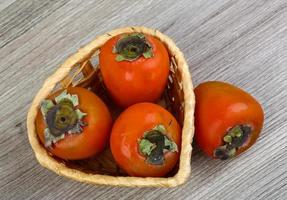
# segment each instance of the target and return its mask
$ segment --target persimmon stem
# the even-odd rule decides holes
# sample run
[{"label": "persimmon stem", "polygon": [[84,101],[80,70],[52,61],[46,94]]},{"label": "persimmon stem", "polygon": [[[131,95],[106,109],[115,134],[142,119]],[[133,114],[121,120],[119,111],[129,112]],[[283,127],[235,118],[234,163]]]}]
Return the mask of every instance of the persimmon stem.
[{"label": "persimmon stem", "polygon": [[240,148],[247,142],[249,137],[250,137],[252,129],[251,128],[249,125],[237,125],[229,129],[223,138],[223,145],[222,145],[218,147],[214,150],[214,157],[222,160],[226,160],[227,159],[235,156],[236,155],[236,151]]},{"label": "persimmon stem", "polygon": [[41,111],[45,121],[46,127],[44,131],[45,141],[45,146],[50,148],[52,144],[64,138],[66,133],[69,134],[77,133],[78,134],[82,132],[82,129],[86,124],[81,120],[86,114],[75,107],[78,106],[79,102],[78,96],[74,95],[68,94],[66,90],[59,95],[55,97],[55,103],[51,100],[44,100],[41,104]]},{"label": "persimmon stem", "polygon": [[151,58],[153,55],[152,48],[151,46],[146,39],[144,34],[138,33],[135,33],[131,34],[123,35],[118,41],[115,46],[112,52],[117,54],[116,59],[116,61],[120,62],[121,61],[132,61],[138,59],[141,55],[145,58]]},{"label": "persimmon stem", "polygon": [[142,155],[146,157],[146,161],[151,164],[156,165],[162,165],[164,162],[164,154],[169,151],[173,152],[177,152],[178,150],[176,143],[174,142],[166,136],[166,130],[164,126],[163,125],[159,125],[154,128],[148,131],[144,134],[143,138],[140,139],[139,144],[139,150]]}]

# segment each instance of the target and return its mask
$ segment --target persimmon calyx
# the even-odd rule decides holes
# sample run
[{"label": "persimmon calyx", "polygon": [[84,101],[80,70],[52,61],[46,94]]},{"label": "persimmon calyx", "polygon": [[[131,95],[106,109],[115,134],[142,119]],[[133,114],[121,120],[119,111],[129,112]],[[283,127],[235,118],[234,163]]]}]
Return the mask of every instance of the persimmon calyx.
[{"label": "persimmon calyx", "polygon": [[163,125],[159,125],[150,130],[145,132],[143,137],[139,141],[139,149],[140,153],[146,157],[146,161],[151,164],[156,165],[162,165],[164,162],[164,154],[168,152],[178,152],[178,148],[176,143],[169,138],[167,137],[165,128]]},{"label": "persimmon calyx", "polygon": [[223,145],[216,148],[213,153],[214,153],[214,157],[222,160],[226,160],[227,159],[235,156],[238,149],[243,146],[247,142],[249,137],[250,137],[252,129],[249,125],[236,125],[228,130],[226,134],[223,138]]},{"label": "persimmon calyx", "polygon": [[120,38],[116,44],[113,49],[113,53],[117,54],[116,59],[116,61],[120,62],[121,61],[133,61],[137,59],[141,56],[145,58],[149,58],[153,57],[153,54],[152,47],[146,39],[144,34],[138,33],[131,33],[133,34],[128,34],[124,35]]},{"label": "persimmon calyx", "polygon": [[40,105],[42,114],[44,118],[46,126],[47,126],[44,131],[45,143],[45,147],[50,147],[54,143],[64,138],[66,134],[73,134],[78,133],[76,134],[82,133],[83,127],[87,125],[82,121],[82,117],[86,116],[86,113],[83,113],[80,109],[76,108],[79,104],[78,96],[74,95],[68,94],[65,89],[61,94],[55,97],[55,103],[51,100],[43,100]]}]

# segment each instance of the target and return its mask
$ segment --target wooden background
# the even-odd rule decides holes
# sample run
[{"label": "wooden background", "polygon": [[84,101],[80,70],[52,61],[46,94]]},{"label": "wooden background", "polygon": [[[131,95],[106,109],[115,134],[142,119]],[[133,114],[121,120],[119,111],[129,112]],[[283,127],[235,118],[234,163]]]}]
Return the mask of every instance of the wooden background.
[{"label": "wooden background", "polygon": [[[88,0],[84,1],[74,0],[0,0],[0,7],[0,149],[0,199],[164,199],[254,199],[287,200],[287,194],[287,49],[287,0],[182,0],[126,1],[110,0],[103,1]],[[212,160],[206,157],[198,150],[194,151],[192,159],[192,175],[185,185],[170,189],[148,188],[126,188],[95,186],[75,182],[59,176],[43,168],[37,163],[27,139],[26,124],[26,115],[31,101],[43,82],[68,56],[100,34],[116,28],[131,25],[142,25],[157,29],[170,36],[184,53],[190,67],[194,85],[207,80],[221,80],[233,83],[253,94],[263,105],[265,112],[265,124],[263,132],[255,146],[238,158],[224,162]]]}]

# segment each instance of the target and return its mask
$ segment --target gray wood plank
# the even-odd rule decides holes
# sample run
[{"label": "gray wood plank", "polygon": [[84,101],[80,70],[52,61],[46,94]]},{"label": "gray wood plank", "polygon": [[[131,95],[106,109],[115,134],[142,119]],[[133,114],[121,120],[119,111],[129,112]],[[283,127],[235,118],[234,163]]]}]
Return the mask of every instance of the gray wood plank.
[{"label": "gray wood plank", "polygon": [[2,0],[0,3],[0,11],[2,11],[3,10],[16,1],[17,0]]},{"label": "gray wood plank", "polygon": [[[211,1],[207,0],[153,1],[79,1],[75,0],[47,1],[24,1],[18,0],[8,1],[0,2],[0,114],[0,189],[1,199],[257,199],[287,199],[287,123],[287,94],[286,90],[287,82],[287,2],[283,0],[225,0]],[[221,80],[233,83],[243,88],[255,96],[263,105],[265,112],[265,124],[264,129],[257,143],[248,151],[237,158],[223,162],[212,160],[203,155],[195,146],[192,159],[192,175],[185,185],[175,188],[129,188],[93,186],[72,181],[56,175],[40,166],[35,159],[27,138],[25,123],[27,111],[31,101],[43,82],[68,56],[100,34],[115,28],[130,25],[142,25],[159,29],[172,38],[184,53],[190,67],[194,85],[207,80]]]},{"label": "gray wood plank", "polygon": [[[43,2],[37,1],[32,1],[26,0],[24,1],[17,1],[12,3],[0,13],[0,35],[1,39],[0,48],[3,47],[13,40],[20,36],[38,23],[43,19],[68,2],[68,0],[56,1],[51,0]],[[3,2],[1,6],[7,6],[8,3]]]}]

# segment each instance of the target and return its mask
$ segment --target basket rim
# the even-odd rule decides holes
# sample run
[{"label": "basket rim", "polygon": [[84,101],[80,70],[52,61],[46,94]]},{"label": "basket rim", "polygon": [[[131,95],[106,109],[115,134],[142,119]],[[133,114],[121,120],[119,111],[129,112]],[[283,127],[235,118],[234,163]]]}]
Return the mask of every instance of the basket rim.
[{"label": "basket rim", "polygon": [[[192,148],[191,144],[193,139],[194,131],[194,114],[195,100],[191,78],[188,66],[184,58],[183,54],[171,39],[156,29],[152,29],[141,26],[130,26],[113,30],[97,37],[91,42],[66,59],[64,63],[57,69],[55,73],[48,77],[34,98],[27,115],[27,126],[28,138],[37,159],[42,166],[60,175],[82,182],[100,185],[127,186],[136,187],[173,187],[184,183],[190,175],[191,169],[191,164],[190,166]],[[128,177],[96,174],[91,174],[74,169],[68,168],[64,164],[57,161],[49,155],[45,148],[41,145],[37,137],[35,125],[35,120],[37,112],[38,106],[42,100],[46,98],[51,92],[56,84],[64,78],[70,71],[72,67],[90,57],[95,53],[97,49],[101,47],[107,40],[116,35],[124,33],[131,33],[133,32],[138,32],[154,36],[163,42],[167,47],[170,53],[175,59],[177,61],[179,70],[182,76],[182,85],[184,93],[184,118],[182,132],[181,150],[179,162],[179,168],[175,176],[166,178],[142,177],[136,177],[126,176]]]}]

